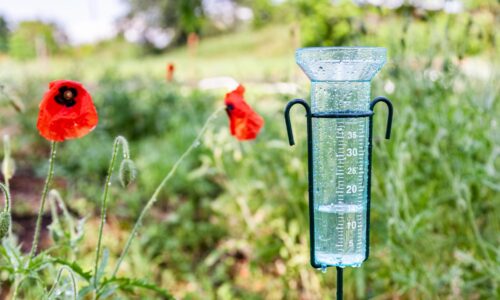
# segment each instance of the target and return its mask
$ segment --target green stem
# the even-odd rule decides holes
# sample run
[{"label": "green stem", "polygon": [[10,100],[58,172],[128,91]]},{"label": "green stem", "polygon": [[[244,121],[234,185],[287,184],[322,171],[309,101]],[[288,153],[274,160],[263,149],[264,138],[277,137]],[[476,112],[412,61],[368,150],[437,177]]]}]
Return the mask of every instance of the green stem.
[{"label": "green stem", "polygon": [[54,141],[52,141],[51,146],[51,150],[49,164],[49,168],[41,198],[41,202],[40,207],[37,218],[35,230],[32,245],[27,264],[28,267],[37,250],[39,239],[41,227],[43,213],[46,200],[50,184],[51,183],[54,171],[54,162],[56,153],[57,143]]},{"label": "green stem", "polygon": [[[8,199],[6,197],[5,207],[5,211],[11,212],[11,202],[10,195]],[[5,178],[5,191],[10,194],[10,190],[9,179],[7,178]]]},{"label": "green stem", "polygon": [[20,282],[18,280],[16,275],[16,278],[14,282],[14,289],[13,293],[12,300],[16,300],[17,298],[19,287]]},{"label": "green stem", "polygon": [[47,296],[48,300],[52,294],[55,290],[61,278],[62,274],[63,271],[66,270],[70,277],[72,285],[73,299],[77,300],[77,289],[76,280],[73,272],[70,268],[66,266],[62,266],[59,270],[55,281],[52,288],[51,289],[48,294]]},{"label": "green stem", "polygon": [[156,201],[159,194],[165,185],[171,178],[174,174],[178,167],[181,163],[199,144],[201,138],[208,128],[208,126],[225,107],[219,107],[215,112],[210,115],[205,123],[199,133],[191,144],[187,149],[174,164],[169,172],[163,179],[157,187],[155,191],[144,207],[139,216],[136,222],[121,254],[118,260],[114,270],[111,277],[115,277],[124,259],[138,230],[142,223],[143,218]]},{"label": "green stem", "polygon": [[53,189],[49,192],[48,198],[49,204],[51,207],[52,217],[54,222],[60,226],[62,226],[57,212],[58,206],[62,211],[62,213],[68,226],[70,230],[70,239],[73,239],[76,234],[75,230],[75,226],[72,218],[68,211],[66,206],[62,198],[57,190]]},{"label": "green stem", "polygon": [[9,212],[10,212],[11,199],[9,189],[7,184],[3,185],[5,184],[0,183],[0,190],[3,192],[5,200],[5,204],[4,211]]},{"label": "green stem", "polygon": [[[11,153],[10,140],[8,135],[4,135],[3,137],[4,151],[4,160],[2,163],[2,171],[4,176],[4,180],[5,190],[3,187],[4,192],[6,196],[5,208],[5,211],[10,212],[11,203],[10,196],[10,175],[12,174],[6,174],[9,172],[4,172],[4,163],[8,165],[10,160],[11,160]],[[7,199],[7,194],[9,194],[9,196]]]},{"label": "green stem", "polygon": [[[11,152],[10,139],[8,135],[4,135],[3,137],[4,149],[4,161],[2,164],[2,171],[4,176],[5,186],[6,190],[9,195],[8,200],[6,197],[5,209],[9,214],[10,216],[11,214],[11,207],[10,186],[10,175],[13,175],[11,174],[7,174],[7,172],[4,172],[3,167],[3,163],[5,163],[9,164],[11,159]],[[9,228],[8,236],[10,240],[11,244],[13,241],[12,228],[12,224]],[[2,90],[1,86],[0,90]]]},{"label": "green stem", "polygon": [[98,276],[97,276],[99,260],[101,250],[102,238],[103,230],[106,219],[107,202],[109,187],[111,183],[111,177],[114,167],[120,144],[122,145],[124,159],[129,159],[129,150],[127,140],[121,136],[117,136],[115,140],[113,146],[113,150],[111,159],[105,183],[103,195],[101,203],[101,218],[98,235],[98,239],[96,248],[96,252],[94,268],[94,297],[97,293],[98,283]]}]

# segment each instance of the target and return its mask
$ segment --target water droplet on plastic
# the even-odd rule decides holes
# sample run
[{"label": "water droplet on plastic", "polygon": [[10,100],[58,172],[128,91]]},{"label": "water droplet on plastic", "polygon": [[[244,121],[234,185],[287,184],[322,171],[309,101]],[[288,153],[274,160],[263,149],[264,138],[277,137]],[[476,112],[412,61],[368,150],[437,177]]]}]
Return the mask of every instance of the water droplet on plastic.
[{"label": "water droplet on plastic", "polygon": [[322,264],[324,265],[321,265],[321,271],[322,273],[326,273],[327,269],[326,265]]}]

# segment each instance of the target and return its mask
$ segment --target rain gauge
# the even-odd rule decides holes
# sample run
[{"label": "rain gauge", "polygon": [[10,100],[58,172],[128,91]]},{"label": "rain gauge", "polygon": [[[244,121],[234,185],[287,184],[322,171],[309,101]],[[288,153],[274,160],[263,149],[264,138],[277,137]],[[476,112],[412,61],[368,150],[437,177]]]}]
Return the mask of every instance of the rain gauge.
[{"label": "rain gauge", "polygon": [[302,105],[306,111],[307,127],[308,159],[310,239],[310,258],[312,267],[324,270],[335,265],[337,272],[337,299],[343,299],[343,267],[359,267],[368,257],[369,251],[371,162],[373,111],[376,104],[383,101],[388,107],[388,116],[385,138],[390,139],[393,110],[391,102],[387,98],[378,97],[371,101],[370,92],[370,81],[386,62],[386,49],[375,47],[322,47],[299,49],[296,53],[296,61],[311,81],[311,105],[301,99],[292,100],[287,105],[285,111],[285,121],[290,145],[295,145],[290,119],[290,109],[296,104]]}]

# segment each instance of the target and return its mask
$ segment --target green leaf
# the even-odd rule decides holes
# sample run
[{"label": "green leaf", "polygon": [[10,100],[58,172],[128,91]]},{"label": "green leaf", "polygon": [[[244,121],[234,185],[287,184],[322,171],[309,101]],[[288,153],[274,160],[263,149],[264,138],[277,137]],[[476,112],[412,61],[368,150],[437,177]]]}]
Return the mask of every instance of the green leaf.
[{"label": "green leaf", "polygon": [[109,251],[106,247],[103,251],[102,256],[101,263],[100,261],[99,267],[97,273],[95,275],[97,279],[97,282],[100,282],[101,278],[103,277],[105,273],[105,269],[108,263],[109,257]]},{"label": "green leaf", "polygon": [[93,285],[89,284],[90,285],[86,286],[79,290],[78,295],[78,299],[85,299],[85,296],[92,292],[94,289]]},{"label": "green leaf", "polygon": [[114,277],[104,282],[102,286],[112,283],[117,283],[119,288],[124,291],[129,293],[133,292],[135,288],[139,288],[149,290],[155,292],[159,295],[161,295],[163,299],[172,300],[176,299],[166,290],[161,288],[154,284],[141,279],[133,279],[124,277],[122,278]]},{"label": "green leaf", "polygon": [[28,267],[28,271],[36,273],[44,269],[50,264],[53,262],[53,258],[48,255],[44,253],[40,253],[32,259],[30,264]]},{"label": "green leaf", "polygon": [[116,289],[120,286],[117,284],[105,284],[100,290],[98,294],[100,296],[97,298],[101,299],[105,299],[111,295],[115,293]]},{"label": "green leaf", "polygon": [[63,259],[57,258],[54,261],[54,263],[64,265],[70,268],[73,272],[77,274],[88,282],[90,282],[90,280],[92,277],[91,272],[89,271],[85,272],[76,261],[72,262],[69,262]]},{"label": "green leaf", "polygon": [[9,275],[13,274],[15,270],[14,269],[13,267],[6,265],[0,265],[0,271],[5,271],[9,273]]},{"label": "green leaf", "polygon": [[2,253],[10,263],[15,270],[18,270],[19,267],[22,263],[23,258],[21,252],[21,248],[20,246],[14,247],[12,247],[10,240],[11,239],[3,239],[2,243],[4,251],[2,251]]}]

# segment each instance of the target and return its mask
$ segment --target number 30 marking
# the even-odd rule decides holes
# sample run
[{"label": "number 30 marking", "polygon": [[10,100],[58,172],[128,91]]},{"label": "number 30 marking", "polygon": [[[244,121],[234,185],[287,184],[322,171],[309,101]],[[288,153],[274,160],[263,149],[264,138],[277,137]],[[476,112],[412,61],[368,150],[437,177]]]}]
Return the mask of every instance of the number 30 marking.
[{"label": "number 30 marking", "polygon": [[358,149],[356,148],[348,148],[347,151],[347,156],[349,157],[353,156],[357,156],[358,154]]}]

